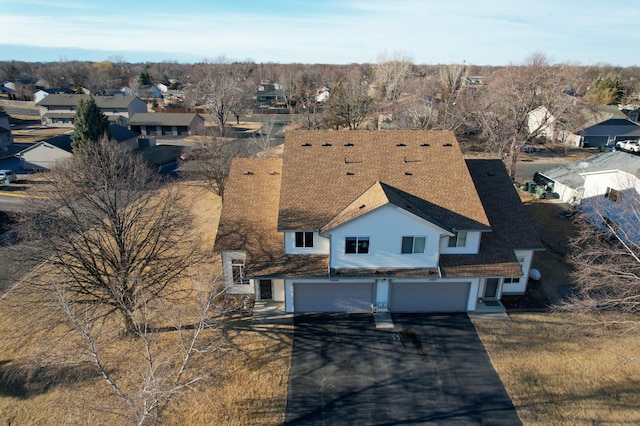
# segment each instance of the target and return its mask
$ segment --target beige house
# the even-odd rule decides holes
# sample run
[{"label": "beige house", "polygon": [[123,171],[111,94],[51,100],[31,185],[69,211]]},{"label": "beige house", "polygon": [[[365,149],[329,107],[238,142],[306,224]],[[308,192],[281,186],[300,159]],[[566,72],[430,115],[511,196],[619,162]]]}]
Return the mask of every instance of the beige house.
[{"label": "beige house", "polygon": [[251,295],[258,300],[280,301],[287,312],[471,312],[479,310],[505,311],[500,301],[503,294],[524,294],[534,253],[543,247],[501,160],[465,160],[452,131],[291,131],[286,134],[284,158],[236,158],[232,164],[214,249],[220,254],[227,293]]},{"label": "beige house", "polygon": [[[20,161],[23,170],[50,170],[56,163],[72,157],[71,139],[71,135],[67,134],[57,136],[37,143],[15,155]],[[123,127],[118,125],[111,125],[110,128],[111,137],[118,142],[123,149],[133,150],[138,148],[138,134]]]},{"label": "beige house", "polygon": [[0,110],[0,152],[7,151],[7,149],[13,142],[13,140],[9,120],[9,116],[4,112]]},{"label": "beige house", "polygon": [[[70,94],[49,94],[36,104],[38,106],[42,124],[45,126],[56,127],[73,127],[77,106],[81,100],[90,98],[90,95]],[[103,114],[105,114],[111,123],[126,126],[130,118],[137,113],[145,113],[147,110],[147,104],[142,100],[134,96],[93,96],[93,98]]]}]

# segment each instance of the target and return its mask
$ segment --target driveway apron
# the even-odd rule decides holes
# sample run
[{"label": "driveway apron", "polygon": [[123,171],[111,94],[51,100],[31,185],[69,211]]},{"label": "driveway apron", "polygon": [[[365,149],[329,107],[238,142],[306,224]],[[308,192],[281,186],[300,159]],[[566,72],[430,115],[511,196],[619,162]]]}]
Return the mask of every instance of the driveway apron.
[{"label": "driveway apron", "polygon": [[471,322],[465,314],[440,315],[414,314],[393,314],[395,329],[376,329],[372,314],[308,314],[295,316],[294,342],[286,414],[286,425],[392,425],[415,424],[470,425],[476,424],[499,425],[517,425],[521,423],[509,398],[493,367]]}]

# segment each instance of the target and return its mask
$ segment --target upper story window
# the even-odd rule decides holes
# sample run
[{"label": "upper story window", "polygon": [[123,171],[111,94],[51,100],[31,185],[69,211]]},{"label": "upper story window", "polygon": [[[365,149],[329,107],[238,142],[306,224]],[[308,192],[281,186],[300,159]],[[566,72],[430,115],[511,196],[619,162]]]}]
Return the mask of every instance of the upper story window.
[{"label": "upper story window", "polygon": [[448,247],[466,247],[467,233],[466,231],[458,231],[460,232],[455,232],[454,235],[449,237]]},{"label": "upper story window", "polygon": [[232,273],[233,285],[249,285],[249,280],[245,278],[244,271],[245,263],[244,259],[232,259],[231,263]]},{"label": "upper story window", "polygon": [[369,237],[346,237],[345,242],[345,254],[369,254]]},{"label": "upper story window", "polygon": [[313,232],[295,232],[295,247],[299,248],[304,247],[312,247],[314,246],[313,239]]},{"label": "upper story window", "polygon": [[426,237],[420,237],[406,236],[402,238],[402,245],[401,252],[402,254],[423,253],[425,252]]}]

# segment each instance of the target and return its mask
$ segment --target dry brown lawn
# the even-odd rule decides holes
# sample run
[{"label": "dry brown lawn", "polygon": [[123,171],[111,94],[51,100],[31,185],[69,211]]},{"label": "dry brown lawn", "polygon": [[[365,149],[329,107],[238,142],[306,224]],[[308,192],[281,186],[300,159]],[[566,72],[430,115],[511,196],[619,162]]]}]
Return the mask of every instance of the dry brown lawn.
[{"label": "dry brown lawn", "polygon": [[533,313],[511,314],[512,321],[476,321],[475,325],[497,371],[517,410],[519,416],[525,425],[585,425],[602,424],[633,425],[640,424],[640,345],[640,338],[634,333],[623,334],[621,329],[602,330],[594,324],[581,326],[579,317],[563,314]]},{"label": "dry brown lawn", "polygon": [[[125,410],[122,402],[97,372],[76,332],[70,330],[65,319],[47,296],[31,290],[28,278],[0,301],[0,424],[126,424],[120,414]],[[212,350],[197,353],[187,373],[188,378],[203,376],[201,380],[188,388],[175,399],[165,414],[166,424],[274,425],[284,421],[292,341],[292,326],[274,326],[252,327],[250,313],[237,314],[214,317],[217,327],[205,331],[201,338],[202,345],[208,344]],[[122,387],[134,394],[142,387],[145,364],[140,362],[141,342],[106,332],[98,341],[110,372]],[[165,361],[175,360],[180,334],[170,328],[177,323],[178,315],[182,324],[189,324],[194,303],[185,300],[153,306],[156,324],[168,329],[160,333],[153,347],[161,367]],[[187,200],[193,200],[194,226],[202,230],[203,245],[210,250],[214,242],[220,211],[220,202],[218,197],[196,185],[181,182],[177,187]],[[206,275],[218,265],[212,260],[211,264],[194,272],[193,276]],[[184,291],[198,287],[187,280],[177,285]]]}]

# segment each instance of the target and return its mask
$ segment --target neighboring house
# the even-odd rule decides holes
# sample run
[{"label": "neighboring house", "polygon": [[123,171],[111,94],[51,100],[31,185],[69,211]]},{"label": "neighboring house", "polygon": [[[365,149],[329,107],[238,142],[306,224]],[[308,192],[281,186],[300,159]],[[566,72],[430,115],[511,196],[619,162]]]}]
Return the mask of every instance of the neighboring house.
[{"label": "neighboring house", "polygon": [[[15,155],[20,161],[23,170],[49,170],[58,162],[72,157],[71,139],[71,134],[66,134],[53,137],[37,143]],[[117,141],[123,149],[132,150],[138,148],[138,134],[123,127],[118,125],[110,125],[111,138]]]},{"label": "neighboring house", "polygon": [[[36,104],[39,108],[42,125],[56,127],[73,127],[77,106],[82,99],[88,99],[89,95],[71,94],[50,94]],[[144,113],[148,110],[146,103],[137,97],[131,96],[94,96],[93,98],[103,114],[105,114],[111,123],[126,126],[130,117],[137,113]]]},{"label": "neighboring house", "polygon": [[8,146],[10,146],[13,142],[10,123],[9,120],[9,116],[4,111],[0,111],[0,152],[7,151]]},{"label": "neighboring house", "polygon": [[129,127],[142,135],[159,135],[186,136],[194,134],[204,127],[205,120],[199,115],[195,113],[137,113],[129,121]]},{"label": "neighboring house", "polygon": [[597,147],[607,145],[614,145],[616,141],[625,140],[640,140],[640,125],[624,116],[624,118],[611,118],[585,128],[582,133],[580,144],[584,147]]},{"label": "neighboring house", "polygon": [[270,299],[283,302],[287,312],[340,311],[366,312],[377,311],[406,312],[465,312],[488,306],[501,307],[499,300],[503,294],[524,294],[534,251],[542,249],[542,245],[503,165],[499,160],[464,160],[454,133],[441,131],[287,131],[284,158],[234,159],[231,169],[215,245],[221,256],[227,293],[253,295],[257,300]]},{"label": "neighboring house", "polygon": [[51,94],[73,94],[77,93],[74,90],[66,88],[44,88],[36,91],[33,95],[33,99],[35,103],[37,103],[44,99],[47,96]]},{"label": "neighboring house", "polygon": [[591,222],[597,226],[603,227],[603,217],[613,222],[633,240],[636,244],[640,244],[640,222],[638,204],[640,192],[640,156],[617,151],[603,153],[578,161],[570,163],[542,172],[538,172],[534,178],[537,182],[547,185],[562,201],[578,207],[586,213]]},{"label": "neighboring house", "polygon": [[543,137],[550,141],[555,141],[556,137],[556,127],[558,120],[545,106],[541,106],[528,113],[528,127],[529,133],[536,133],[538,137]]}]

